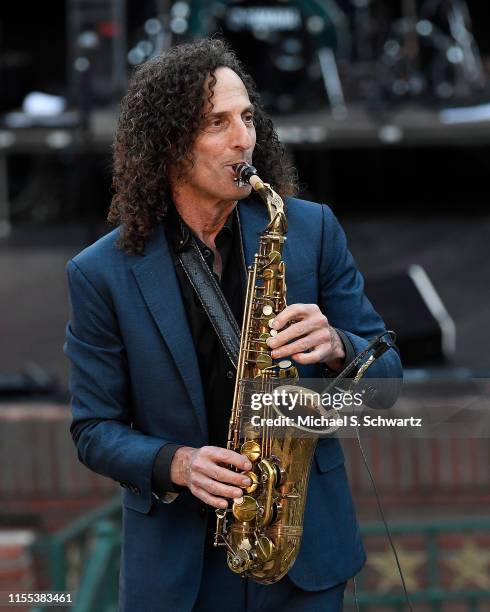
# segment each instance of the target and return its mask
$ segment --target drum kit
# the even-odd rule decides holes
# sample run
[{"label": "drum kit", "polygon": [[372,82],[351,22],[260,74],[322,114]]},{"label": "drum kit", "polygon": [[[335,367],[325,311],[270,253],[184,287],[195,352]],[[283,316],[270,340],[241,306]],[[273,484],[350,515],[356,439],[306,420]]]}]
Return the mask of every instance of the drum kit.
[{"label": "drum kit", "polygon": [[[334,117],[341,119],[347,116],[346,102],[374,100],[391,104],[401,101],[414,100],[430,104],[457,102],[476,97],[486,91],[487,78],[478,47],[473,34],[470,14],[466,0],[226,0],[191,0],[168,3],[168,15],[162,18],[167,44],[220,32],[231,44],[254,77],[267,108],[275,114],[319,110],[329,106]],[[161,51],[161,45],[144,45],[139,41],[138,63],[153,55],[152,48]],[[147,47],[148,54],[140,53]]]}]

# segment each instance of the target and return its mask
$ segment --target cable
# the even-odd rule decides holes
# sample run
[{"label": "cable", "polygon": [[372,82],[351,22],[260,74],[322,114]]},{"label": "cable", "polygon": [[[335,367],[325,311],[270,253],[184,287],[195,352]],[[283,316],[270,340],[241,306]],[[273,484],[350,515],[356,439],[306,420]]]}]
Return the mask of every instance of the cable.
[{"label": "cable", "polygon": [[353,579],[354,597],[356,608],[357,612],[360,612],[359,603],[358,604],[357,593],[357,588],[356,577],[354,574]]},{"label": "cable", "polygon": [[[361,442],[358,425],[355,426],[357,439],[360,451],[374,491],[379,512],[382,519],[389,542],[396,561],[403,588],[406,601],[410,612],[414,612],[410,602],[403,573],[395,546],[382,508],[381,502],[374,479],[371,471]],[[357,593],[355,580],[354,576],[354,595],[357,609],[359,610],[357,599]]]},{"label": "cable", "polygon": [[[366,356],[372,350],[374,359],[369,364],[369,366],[386,351],[391,348],[394,348],[394,343],[396,340],[396,335],[394,331],[389,330],[380,334],[373,339],[369,343],[360,353],[355,356],[353,360],[346,365],[331,381],[322,393],[327,393],[332,388],[336,387],[339,383],[341,381],[354,372],[358,365]],[[391,344],[381,339],[386,335],[390,336]]]},{"label": "cable", "polygon": [[[353,383],[357,384],[359,378],[363,376],[368,368],[385,352],[394,346],[396,339],[396,334],[390,330],[380,334],[371,341],[364,350],[355,357],[332,381],[323,392],[327,392],[332,388],[338,388],[337,384],[351,374],[357,366],[366,356],[371,350],[373,353],[365,363],[357,370]],[[408,593],[403,573],[395,546],[386,520],[372,472],[369,467],[368,462],[361,442],[358,424],[355,424],[356,435],[360,451],[374,491],[379,512],[382,519],[391,548],[394,555],[401,580],[406,601],[410,612],[413,612]],[[354,591],[354,597],[357,611],[359,612],[359,605],[357,597],[357,586],[354,575],[353,579]],[[390,336],[391,344],[381,339],[386,336]],[[350,414],[354,415],[354,406]]]}]

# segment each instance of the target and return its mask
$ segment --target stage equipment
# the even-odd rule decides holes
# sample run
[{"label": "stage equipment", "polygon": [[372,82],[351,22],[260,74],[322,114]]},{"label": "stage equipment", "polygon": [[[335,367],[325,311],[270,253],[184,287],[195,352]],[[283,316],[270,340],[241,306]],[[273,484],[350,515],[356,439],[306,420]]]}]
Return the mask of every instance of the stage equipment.
[{"label": "stage equipment", "polygon": [[127,70],[126,51],[127,45],[126,0],[68,0],[67,11],[68,69],[70,97],[75,106],[79,106],[81,89],[88,90],[91,99],[90,107],[117,104],[126,89],[127,82],[126,75]]},{"label": "stage equipment", "polygon": [[373,302],[388,327],[397,329],[397,345],[400,351],[402,362],[405,367],[441,364],[449,362],[455,353],[456,335],[455,325],[425,270],[419,265],[411,265],[406,272],[376,279],[366,279],[366,293]]},{"label": "stage equipment", "polygon": [[273,1],[261,0],[223,0],[211,2],[194,0],[189,3],[190,10],[188,35],[195,37],[219,32],[228,40],[255,79],[266,108],[276,113],[285,113],[319,109],[330,106],[337,115],[345,115],[345,103],[337,65],[339,59],[348,58],[350,51],[350,38],[348,22],[343,12],[333,0]]},{"label": "stage equipment", "polygon": [[389,96],[395,99],[424,97],[437,100],[459,99],[483,93],[487,81],[478,47],[472,33],[472,25],[467,3],[463,0],[425,0],[418,6],[416,0],[402,0],[402,17],[393,22],[386,38],[380,60],[381,71],[385,76],[384,86]]}]

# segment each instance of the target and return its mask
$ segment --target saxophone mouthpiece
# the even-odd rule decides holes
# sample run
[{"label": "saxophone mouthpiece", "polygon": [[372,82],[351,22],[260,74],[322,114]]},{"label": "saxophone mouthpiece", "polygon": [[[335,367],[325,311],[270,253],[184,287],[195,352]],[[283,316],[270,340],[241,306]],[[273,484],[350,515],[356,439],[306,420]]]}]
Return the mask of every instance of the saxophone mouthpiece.
[{"label": "saxophone mouthpiece", "polygon": [[260,178],[258,177],[256,168],[253,166],[245,162],[243,162],[233,166],[236,176],[235,180],[240,188],[241,187],[247,185],[251,185],[253,189],[257,191],[259,189],[263,188],[264,186]]}]

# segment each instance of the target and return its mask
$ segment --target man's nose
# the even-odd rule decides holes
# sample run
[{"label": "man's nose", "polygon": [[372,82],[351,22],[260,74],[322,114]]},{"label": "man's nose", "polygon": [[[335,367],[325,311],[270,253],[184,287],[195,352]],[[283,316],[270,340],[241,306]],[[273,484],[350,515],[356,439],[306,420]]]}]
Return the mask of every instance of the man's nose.
[{"label": "man's nose", "polygon": [[234,124],[232,132],[232,146],[245,150],[251,148],[253,144],[254,133],[254,129],[244,123],[242,119],[240,119]]}]

